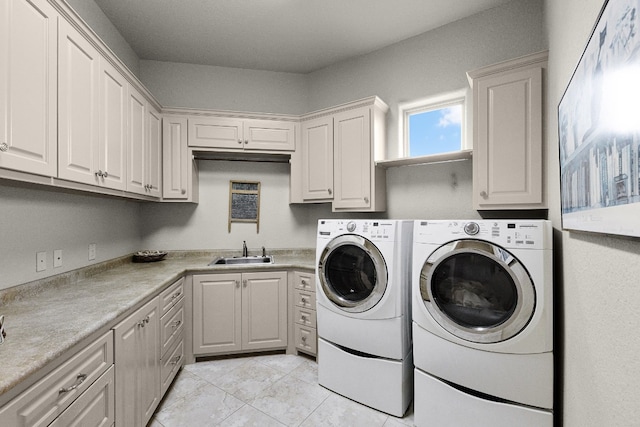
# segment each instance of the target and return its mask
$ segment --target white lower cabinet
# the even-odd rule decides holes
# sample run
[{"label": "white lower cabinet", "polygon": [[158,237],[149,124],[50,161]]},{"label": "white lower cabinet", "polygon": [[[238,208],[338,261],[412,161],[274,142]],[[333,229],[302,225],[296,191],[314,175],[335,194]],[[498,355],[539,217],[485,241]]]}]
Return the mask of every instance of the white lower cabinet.
[{"label": "white lower cabinet", "polygon": [[296,349],[315,356],[317,352],[317,333],[315,287],[315,275],[311,273],[298,272],[294,272],[294,312],[293,321],[295,345]]},{"label": "white lower cabinet", "polygon": [[84,417],[91,420],[99,420],[98,424],[92,422],[86,425],[112,425],[114,420],[113,413],[114,398],[113,379],[113,369],[114,357],[112,332],[109,331],[86,347],[0,409],[0,425],[4,427],[21,426],[19,427],[52,425],[57,426],[76,425],[76,421]]},{"label": "white lower cabinet", "polygon": [[94,383],[55,420],[49,427],[56,427],[85,426],[108,427],[114,425],[115,416],[114,395],[114,368],[112,365],[107,372],[106,372]]},{"label": "white lower cabinet", "polygon": [[193,354],[199,355],[286,348],[287,344],[287,273],[266,271],[261,272],[194,275],[193,280]]},{"label": "white lower cabinet", "polygon": [[131,427],[145,426],[153,414],[161,398],[160,375],[160,335],[159,330],[160,298],[156,297],[120,323],[114,329],[116,398],[115,405],[116,425]]}]

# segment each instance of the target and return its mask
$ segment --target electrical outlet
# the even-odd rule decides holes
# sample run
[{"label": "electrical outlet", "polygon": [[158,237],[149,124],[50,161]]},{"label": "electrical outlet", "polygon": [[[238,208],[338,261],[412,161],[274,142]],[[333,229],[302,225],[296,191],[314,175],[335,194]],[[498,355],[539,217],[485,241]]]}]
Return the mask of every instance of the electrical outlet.
[{"label": "electrical outlet", "polygon": [[56,268],[62,267],[63,263],[62,257],[63,253],[64,252],[60,249],[56,250],[54,250],[53,257],[53,267]]},{"label": "electrical outlet", "polygon": [[96,244],[94,243],[90,244],[89,243],[88,254],[88,260],[95,260],[96,258]]},{"label": "electrical outlet", "polygon": [[45,271],[47,268],[47,258],[46,260],[47,253],[45,252],[37,252],[36,257],[36,271],[38,272]]}]

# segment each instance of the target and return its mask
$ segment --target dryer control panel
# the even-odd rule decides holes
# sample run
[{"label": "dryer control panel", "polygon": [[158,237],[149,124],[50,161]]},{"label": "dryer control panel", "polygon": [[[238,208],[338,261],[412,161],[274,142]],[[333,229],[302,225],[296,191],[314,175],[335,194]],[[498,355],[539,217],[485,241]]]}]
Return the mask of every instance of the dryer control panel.
[{"label": "dryer control panel", "polygon": [[477,239],[491,242],[507,248],[551,249],[552,231],[551,222],[544,220],[436,220],[430,221],[416,221],[414,225],[414,243],[421,243],[442,244],[453,240],[468,239]]},{"label": "dryer control panel", "polygon": [[318,225],[318,237],[333,237],[344,234],[356,234],[364,237],[372,241],[393,241],[395,237],[397,221],[381,220],[319,220]]}]

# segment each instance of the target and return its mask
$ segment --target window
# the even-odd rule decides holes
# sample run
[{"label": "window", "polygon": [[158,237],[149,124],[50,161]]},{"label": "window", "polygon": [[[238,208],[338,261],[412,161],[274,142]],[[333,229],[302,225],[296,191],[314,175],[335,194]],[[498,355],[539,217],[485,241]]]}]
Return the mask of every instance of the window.
[{"label": "window", "polygon": [[400,105],[400,112],[399,116],[401,120],[399,139],[400,143],[399,152],[401,158],[411,158],[436,155],[446,153],[458,152],[469,148],[466,139],[466,89],[456,92],[444,94]]}]

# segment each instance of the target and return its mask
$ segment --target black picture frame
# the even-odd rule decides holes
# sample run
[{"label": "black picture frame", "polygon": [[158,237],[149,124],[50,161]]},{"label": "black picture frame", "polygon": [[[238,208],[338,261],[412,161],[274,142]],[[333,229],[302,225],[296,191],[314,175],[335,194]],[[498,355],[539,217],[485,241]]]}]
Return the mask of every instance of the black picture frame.
[{"label": "black picture frame", "polygon": [[562,225],[563,229],[633,236],[640,237],[640,36],[637,25],[640,0],[607,0],[603,5],[584,50],[558,106],[558,122]]}]

